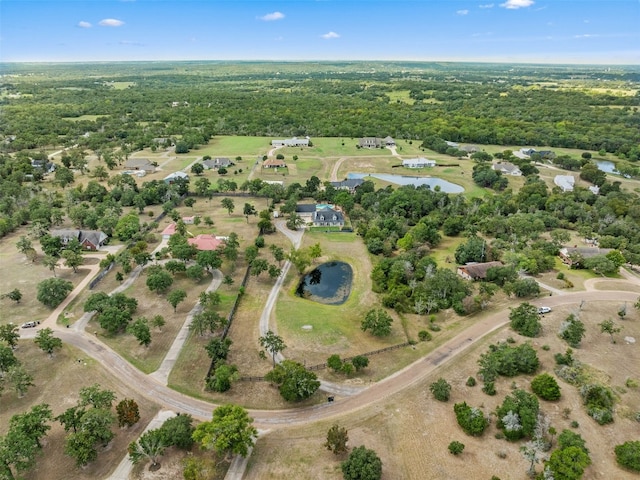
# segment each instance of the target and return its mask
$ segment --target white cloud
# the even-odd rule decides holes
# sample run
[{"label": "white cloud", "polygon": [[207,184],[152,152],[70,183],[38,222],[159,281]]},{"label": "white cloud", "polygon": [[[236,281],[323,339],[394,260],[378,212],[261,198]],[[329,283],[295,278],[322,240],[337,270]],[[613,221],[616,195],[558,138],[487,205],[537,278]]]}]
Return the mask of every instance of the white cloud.
[{"label": "white cloud", "polygon": [[459,15],[467,15],[469,12],[469,10],[465,9],[464,10],[460,10],[456,11],[456,14]]},{"label": "white cloud", "polygon": [[494,4],[492,3],[490,4],[485,4],[479,5],[479,8],[482,9],[489,9],[494,7]]},{"label": "white cloud", "polygon": [[280,20],[285,18],[285,15],[282,13],[277,11],[275,12],[269,13],[263,16],[258,18],[263,21],[275,21]]},{"label": "white cloud", "polygon": [[92,24],[86,21],[80,21],[77,25],[78,27],[83,28],[91,28],[92,26]]},{"label": "white cloud", "polygon": [[120,45],[135,46],[144,46],[144,44],[136,41],[122,40],[118,42]]},{"label": "white cloud", "polygon": [[335,32],[331,31],[327,33],[320,36],[325,39],[333,39],[340,38],[340,35]]},{"label": "white cloud", "polygon": [[506,0],[506,2],[502,4],[500,4],[501,7],[509,9],[516,9],[529,7],[535,3],[533,0]]},{"label": "white cloud", "polygon": [[124,23],[123,21],[116,19],[108,18],[100,21],[99,24],[100,26],[109,27],[119,27],[125,24]]}]

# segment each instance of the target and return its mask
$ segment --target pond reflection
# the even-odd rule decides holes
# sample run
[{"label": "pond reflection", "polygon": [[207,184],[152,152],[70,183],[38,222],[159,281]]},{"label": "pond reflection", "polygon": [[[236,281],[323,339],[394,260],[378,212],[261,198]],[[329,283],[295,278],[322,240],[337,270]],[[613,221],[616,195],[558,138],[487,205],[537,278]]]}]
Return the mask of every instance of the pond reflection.
[{"label": "pond reflection", "polygon": [[339,305],[345,302],[348,298],[351,290],[352,276],[353,275],[351,266],[344,262],[334,262],[323,263],[302,278],[296,290],[296,295],[305,298],[324,304],[335,305]]}]

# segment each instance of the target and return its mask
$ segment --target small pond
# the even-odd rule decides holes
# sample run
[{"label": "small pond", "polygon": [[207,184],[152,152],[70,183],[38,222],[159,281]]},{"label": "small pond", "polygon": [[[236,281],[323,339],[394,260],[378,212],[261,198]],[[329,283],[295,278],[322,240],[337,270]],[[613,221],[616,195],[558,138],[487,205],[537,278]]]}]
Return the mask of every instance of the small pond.
[{"label": "small pond", "polygon": [[302,279],[296,290],[296,295],[305,298],[321,303],[331,305],[339,305],[344,303],[350,295],[353,274],[351,266],[347,263],[334,261],[322,264],[306,275]]},{"label": "small pond", "polygon": [[597,166],[598,169],[604,172],[609,173],[613,173],[618,174],[619,172],[617,171],[614,163],[610,161],[599,160],[595,162]]},{"label": "small pond", "polygon": [[367,177],[372,177],[399,185],[412,185],[417,186],[427,185],[433,190],[437,185],[441,191],[447,193],[460,193],[464,192],[464,188],[461,186],[436,177],[427,177],[387,174],[382,174],[374,173],[370,174],[360,173],[349,173],[346,178],[353,179],[364,179]]}]

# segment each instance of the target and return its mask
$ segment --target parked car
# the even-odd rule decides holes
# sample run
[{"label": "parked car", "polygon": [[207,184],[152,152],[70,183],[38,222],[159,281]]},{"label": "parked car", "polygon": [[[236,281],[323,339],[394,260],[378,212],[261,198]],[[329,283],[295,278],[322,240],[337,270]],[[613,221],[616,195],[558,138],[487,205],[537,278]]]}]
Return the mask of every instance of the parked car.
[{"label": "parked car", "polygon": [[22,324],[21,327],[22,328],[24,329],[29,328],[33,328],[37,326],[40,322],[38,321],[30,321],[32,322],[27,322]]},{"label": "parked car", "polygon": [[541,314],[545,314],[550,312],[553,310],[549,307],[543,306],[538,308],[538,313]]}]

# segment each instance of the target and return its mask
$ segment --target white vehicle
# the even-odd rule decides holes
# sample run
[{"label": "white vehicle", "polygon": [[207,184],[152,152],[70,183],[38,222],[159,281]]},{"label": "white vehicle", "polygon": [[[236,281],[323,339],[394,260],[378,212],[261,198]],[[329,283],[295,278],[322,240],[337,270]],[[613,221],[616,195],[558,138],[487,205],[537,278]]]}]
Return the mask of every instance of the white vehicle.
[{"label": "white vehicle", "polygon": [[25,329],[28,328],[33,328],[37,326],[40,322],[31,321],[31,322],[22,323],[21,328]]},{"label": "white vehicle", "polygon": [[549,307],[543,306],[538,308],[538,313],[541,314],[545,314],[551,312],[551,308]]}]

